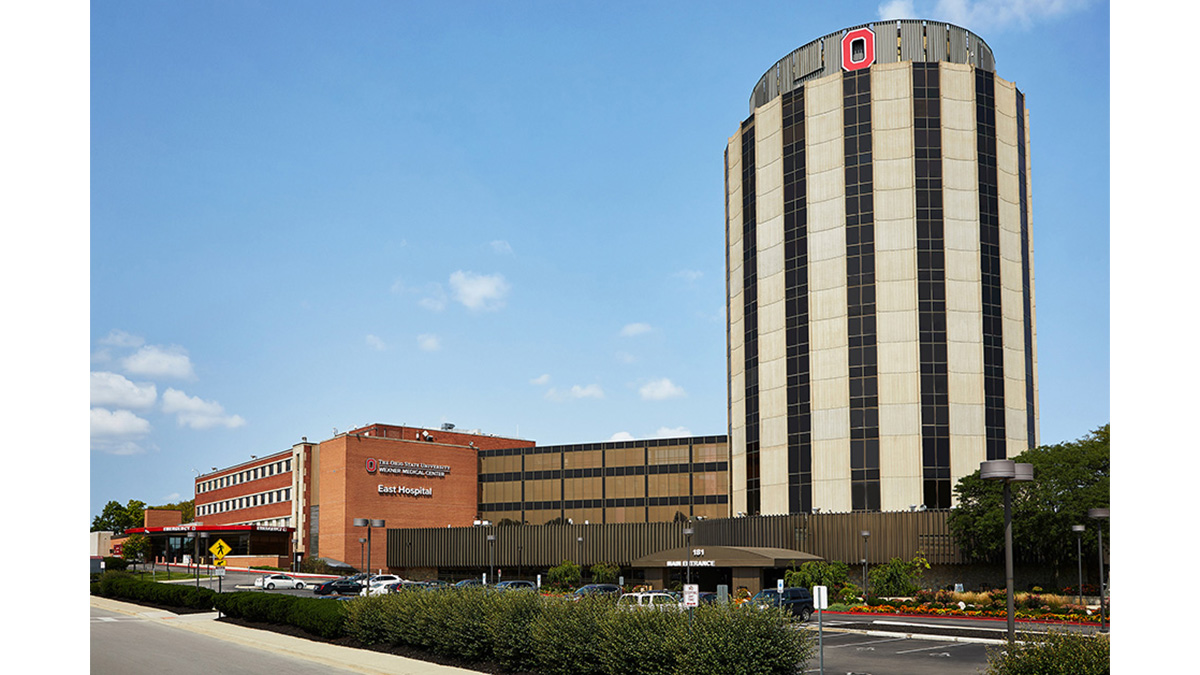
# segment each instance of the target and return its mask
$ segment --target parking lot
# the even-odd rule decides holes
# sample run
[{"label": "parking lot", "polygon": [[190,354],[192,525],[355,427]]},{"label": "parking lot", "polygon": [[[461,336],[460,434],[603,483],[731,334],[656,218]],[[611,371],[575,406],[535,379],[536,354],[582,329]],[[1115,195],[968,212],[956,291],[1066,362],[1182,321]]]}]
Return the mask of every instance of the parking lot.
[{"label": "parking lot", "polygon": [[[902,635],[889,636],[864,632],[838,632],[838,629],[826,627],[822,636],[825,673],[857,675],[910,675],[917,672],[926,675],[956,675],[975,674],[986,668],[986,650],[989,646],[979,642],[949,641],[910,637]],[[805,673],[821,673],[819,653],[809,663]],[[817,633],[817,626],[811,621],[805,628]]]}]

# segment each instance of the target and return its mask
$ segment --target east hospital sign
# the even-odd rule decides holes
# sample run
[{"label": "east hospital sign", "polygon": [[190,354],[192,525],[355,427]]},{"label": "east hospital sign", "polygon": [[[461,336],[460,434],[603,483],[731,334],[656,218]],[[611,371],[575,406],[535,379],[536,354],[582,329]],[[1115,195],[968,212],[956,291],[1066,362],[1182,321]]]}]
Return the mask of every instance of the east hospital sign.
[{"label": "east hospital sign", "polygon": [[[383,460],[368,458],[365,463],[366,472],[373,475],[388,474],[418,478],[445,478],[451,471],[450,466],[401,461]],[[432,487],[424,486],[392,485],[378,484],[378,494],[419,497],[433,497]]]}]

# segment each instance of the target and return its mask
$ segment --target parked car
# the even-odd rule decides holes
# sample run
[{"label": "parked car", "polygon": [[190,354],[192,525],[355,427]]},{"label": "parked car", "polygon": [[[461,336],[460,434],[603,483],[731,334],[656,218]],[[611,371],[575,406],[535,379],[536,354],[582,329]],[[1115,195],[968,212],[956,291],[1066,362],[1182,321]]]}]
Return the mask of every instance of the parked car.
[{"label": "parked car", "polygon": [[789,611],[792,615],[797,616],[803,621],[807,621],[815,610],[810,589],[798,587],[784,588],[782,594],[776,589],[763,589],[750,600],[751,605],[755,607],[781,607]]},{"label": "parked car", "polygon": [[383,574],[385,575],[372,575],[370,578],[370,586],[361,590],[359,595],[369,596],[384,594],[388,592],[387,586],[403,580],[398,575]]},{"label": "parked car", "polygon": [[577,589],[571,597],[574,600],[578,600],[584,597],[608,597],[617,598],[621,593],[621,587],[615,584],[587,584]]},{"label": "parked car", "polygon": [[358,595],[362,589],[362,584],[352,577],[344,577],[336,579],[330,580],[315,586],[312,591],[318,595],[329,595],[333,594],[338,595]]},{"label": "parked car", "polygon": [[709,604],[717,604],[717,593],[713,592],[700,592],[698,595],[698,601],[700,605]]},{"label": "parked car", "polygon": [[254,586],[260,588],[271,590],[278,588],[286,588],[305,589],[305,583],[299,579],[283,574],[271,574],[259,577],[254,580]]},{"label": "parked car", "polygon": [[537,587],[534,582],[525,580],[508,580],[499,582],[494,586],[495,590],[503,591],[522,590],[529,590],[536,591]]},{"label": "parked car", "polygon": [[660,591],[653,592],[629,593],[622,594],[618,599],[618,605],[619,609],[631,610],[643,608],[657,610],[671,609],[676,610],[680,608],[680,602],[668,593]]},{"label": "parked car", "polygon": [[458,588],[463,588],[477,586],[482,586],[482,581],[478,578],[470,578],[459,581],[453,585]]}]

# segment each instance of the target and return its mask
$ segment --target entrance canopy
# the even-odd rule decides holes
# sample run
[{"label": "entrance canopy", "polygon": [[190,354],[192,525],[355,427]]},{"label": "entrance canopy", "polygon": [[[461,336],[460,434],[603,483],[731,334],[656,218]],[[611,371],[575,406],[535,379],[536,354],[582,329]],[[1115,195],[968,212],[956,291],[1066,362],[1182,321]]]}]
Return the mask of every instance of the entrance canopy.
[{"label": "entrance canopy", "polygon": [[639,568],[685,568],[689,567],[698,568],[708,567],[721,568],[783,568],[806,562],[824,560],[819,556],[790,549],[760,547],[709,546],[693,546],[664,550],[633,561],[630,567]]}]

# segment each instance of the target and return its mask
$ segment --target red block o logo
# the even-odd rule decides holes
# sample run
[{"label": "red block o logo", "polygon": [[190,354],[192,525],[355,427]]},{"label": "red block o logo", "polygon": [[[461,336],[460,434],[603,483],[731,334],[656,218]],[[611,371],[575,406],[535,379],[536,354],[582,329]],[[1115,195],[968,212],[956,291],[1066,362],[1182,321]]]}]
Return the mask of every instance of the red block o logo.
[{"label": "red block o logo", "polygon": [[367,472],[372,474],[376,472],[377,468],[377,460],[373,458],[368,458],[365,463]]},{"label": "red block o logo", "polygon": [[842,38],[842,65],[845,71],[853,71],[870,67],[875,61],[875,36],[871,28],[861,28],[849,32]]}]

